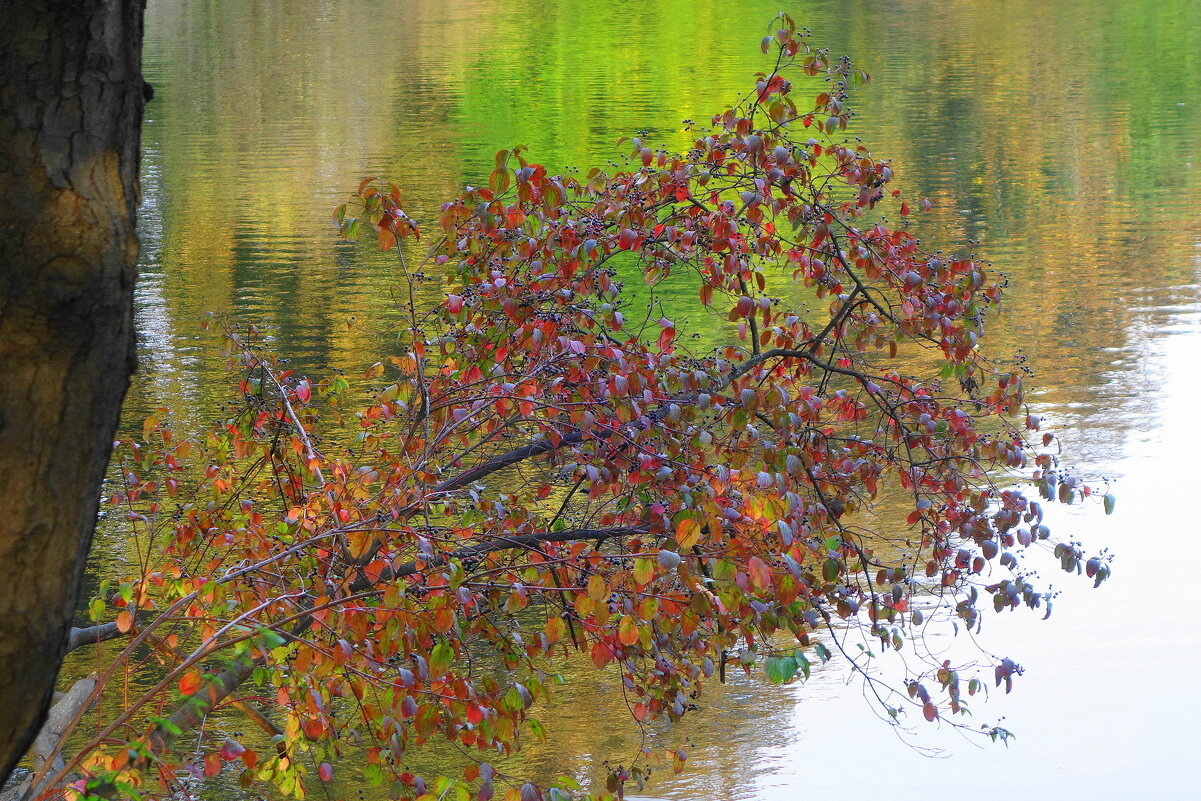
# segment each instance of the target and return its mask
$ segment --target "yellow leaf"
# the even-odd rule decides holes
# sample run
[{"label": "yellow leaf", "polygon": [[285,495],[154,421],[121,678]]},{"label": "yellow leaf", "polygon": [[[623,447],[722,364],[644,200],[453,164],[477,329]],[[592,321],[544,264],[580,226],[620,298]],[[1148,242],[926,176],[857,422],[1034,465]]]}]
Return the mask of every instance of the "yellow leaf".
[{"label": "yellow leaf", "polygon": [[639,618],[646,620],[650,620],[656,617],[660,605],[658,599],[651,597],[642,600],[636,608]]},{"label": "yellow leaf", "polygon": [[574,602],[574,607],[581,618],[587,618],[594,612],[597,602],[587,595],[577,595]]},{"label": "yellow leaf", "polygon": [[598,574],[594,574],[588,578],[587,587],[587,593],[588,597],[595,601],[599,602],[605,600],[609,594],[609,589],[603,577]]},{"label": "yellow leaf", "polygon": [[699,540],[701,532],[701,525],[698,520],[691,518],[686,518],[678,523],[676,529],[676,539],[678,544],[681,549],[687,549],[696,545]]}]

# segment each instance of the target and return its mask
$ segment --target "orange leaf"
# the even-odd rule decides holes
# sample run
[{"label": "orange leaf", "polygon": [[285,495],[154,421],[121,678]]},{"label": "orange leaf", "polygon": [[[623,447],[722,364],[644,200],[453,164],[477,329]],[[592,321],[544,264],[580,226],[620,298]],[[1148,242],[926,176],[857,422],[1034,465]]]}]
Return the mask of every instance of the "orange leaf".
[{"label": "orange leaf", "polygon": [[202,684],[202,678],[198,671],[191,671],[180,677],[178,684],[180,692],[184,695],[189,696],[193,694],[199,690]]},{"label": "orange leaf", "polygon": [[382,226],[378,228],[377,243],[380,250],[387,251],[396,245],[396,238],[392,231]]},{"label": "orange leaf", "polygon": [[441,633],[446,633],[453,627],[455,618],[453,610],[447,607],[444,607],[435,614],[434,622],[434,626],[437,631]]},{"label": "orange leaf", "polygon": [[632,616],[626,615],[621,620],[619,626],[618,638],[621,643],[628,646],[633,645],[639,641],[639,633],[637,624]]}]

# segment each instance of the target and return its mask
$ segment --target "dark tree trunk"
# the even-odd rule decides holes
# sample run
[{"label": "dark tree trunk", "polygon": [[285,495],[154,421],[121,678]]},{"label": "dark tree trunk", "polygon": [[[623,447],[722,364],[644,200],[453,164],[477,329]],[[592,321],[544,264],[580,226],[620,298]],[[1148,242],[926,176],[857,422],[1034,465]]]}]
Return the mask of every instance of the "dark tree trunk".
[{"label": "dark tree trunk", "polygon": [[101,484],[134,359],[132,296],[138,245],[133,224],[138,197],[139,136],[143,102],[141,59],[143,0],[15,0],[2,3],[0,26],[0,508],[0,732],[0,783],[29,746],[44,716],[65,648],[96,515]]}]

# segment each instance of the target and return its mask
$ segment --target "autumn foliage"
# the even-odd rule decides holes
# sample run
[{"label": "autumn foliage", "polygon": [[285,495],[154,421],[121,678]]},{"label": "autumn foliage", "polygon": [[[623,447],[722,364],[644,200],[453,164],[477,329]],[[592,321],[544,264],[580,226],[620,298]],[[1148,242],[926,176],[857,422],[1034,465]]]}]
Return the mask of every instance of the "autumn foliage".
[{"label": "autumn foliage", "polygon": [[[181,782],[238,766],[244,785],[266,782],[295,795],[331,778],[341,755],[355,752],[364,777],[400,797],[563,799],[585,791],[503,775],[488,760],[519,747],[556,661],[576,652],[626,687],[632,725],[689,714],[728,669],[762,670],[775,683],[803,679],[816,659],[867,670],[843,645],[852,635],[900,650],[929,624],[975,630],[990,610],[1049,606],[1014,554],[1045,551],[1066,570],[1105,579],[1107,563],[1051,538],[1039,504],[1017,480],[1063,502],[1092,492],[1061,472],[1024,403],[1024,370],[985,359],[977,342],[1000,290],[974,256],[934,253],[909,231],[925,202],[899,196],[890,164],[846,136],[849,92],[867,76],[816,47],[783,15],[762,43],[774,66],[681,155],[628,139],[629,167],[574,176],[552,174],[517,148],[498,153],[487,187],[467,187],[428,222],[410,219],[395,186],[369,178],[336,214],[345,235],[373,232],[380,247],[445,275],[448,287],[436,308],[410,303],[403,351],[368,368],[362,387],[341,378],[315,383],[276,364],[252,330],[232,326],[224,332],[240,376],[238,400],[222,423],[202,435],[172,431],[167,413],[147,421],[143,440],[121,445],[123,487],[113,497],[146,556],[137,574],[109,583],[91,611],[99,623],[112,619],[127,644],[104,650],[100,711],[81,720],[64,766],[42,770],[46,785],[167,795]],[[885,711],[897,720],[920,718],[982,730],[965,708],[985,684],[1010,686],[1021,668],[1008,658],[981,667],[917,662],[902,686],[876,688]],[[208,735],[197,757],[195,726],[217,707],[276,734],[271,750]],[[436,778],[404,773],[405,753],[438,738],[463,747],[462,773]],[[623,299],[622,282],[691,282],[692,308],[635,308]],[[726,340],[694,351],[683,333],[705,318]],[[637,772],[621,767],[592,794],[617,793]]]}]

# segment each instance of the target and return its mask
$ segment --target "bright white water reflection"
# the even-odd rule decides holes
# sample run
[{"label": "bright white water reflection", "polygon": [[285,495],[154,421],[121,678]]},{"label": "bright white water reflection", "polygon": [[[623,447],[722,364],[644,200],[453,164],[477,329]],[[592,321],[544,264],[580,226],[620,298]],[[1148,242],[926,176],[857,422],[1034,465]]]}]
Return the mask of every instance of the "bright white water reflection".
[{"label": "bright white water reflection", "polygon": [[[901,739],[877,722],[860,699],[859,684],[839,685],[829,680],[797,690],[788,733],[769,733],[786,741],[762,755],[753,798],[794,799],[798,789],[862,797],[879,792],[893,798],[929,798],[992,788],[1012,797],[1070,799],[1197,798],[1194,770],[1200,753],[1196,733],[1201,707],[1197,670],[1201,654],[1201,632],[1192,621],[1201,567],[1201,528],[1195,508],[1201,435],[1196,418],[1201,402],[1201,287],[1180,287],[1180,306],[1146,311],[1149,333],[1120,355],[1136,360],[1151,390],[1137,426],[1115,419],[1093,420],[1116,434],[1100,454],[1074,449],[1075,462],[1116,479],[1119,504],[1113,517],[1104,517],[1096,507],[1054,507],[1056,530],[1073,529],[1093,547],[1108,547],[1117,554],[1113,578],[1094,593],[1067,579],[1054,579],[1065,588],[1048,622],[1012,612],[985,621],[984,643],[1025,655],[1027,670],[1010,697],[994,694],[982,713],[1006,716],[1019,735],[1007,748],[979,748],[954,734],[937,735],[922,725],[916,737]],[[944,747],[946,759],[930,760],[911,746]],[[1042,409],[1053,419],[1064,417],[1051,405]],[[683,790],[675,798],[695,797]]]}]

